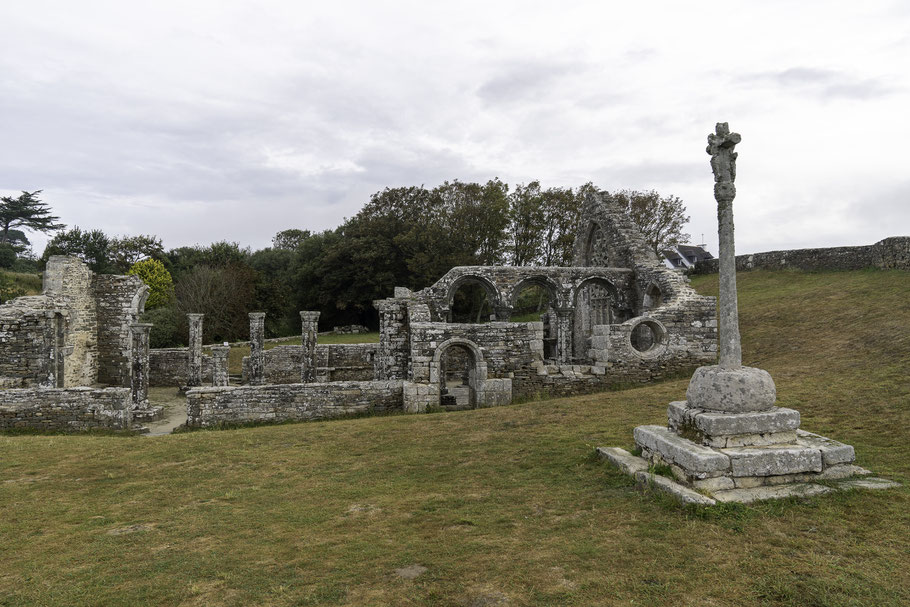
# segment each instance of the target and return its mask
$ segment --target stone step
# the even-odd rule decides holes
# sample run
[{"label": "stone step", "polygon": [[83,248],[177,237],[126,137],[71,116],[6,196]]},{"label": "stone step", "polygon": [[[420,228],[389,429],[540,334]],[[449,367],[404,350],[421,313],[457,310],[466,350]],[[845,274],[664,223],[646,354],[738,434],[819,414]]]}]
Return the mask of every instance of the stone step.
[{"label": "stone step", "polygon": [[766,447],[756,447],[728,448],[719,450],[730,458],[731,466],[730,470],[733,477],[762,477],[803,473],[810,472],[821,472],[823,468],[822,456],[819,449],[795,444],[793,445],[777,445]]},{"label": "stone step", "polygon": [[844,444],[829,438],[801,430],[797,430],[797,442],[798,444],[817,449],[821,452],[823,463],[825,467],[848,463],[852,463],[855,459],[855,453],[854,448],[850,445]]},{"label": "stone step", "polygon": [[621,470],[624,474],[633,475],[638,472],[645,471],[649,468],[649,464],[645,459],[633,455],[624,449],[617,447],[597,447],[596,452],[601,459],[605,459]]},{"label": "stone step", "polygon": [[636,427],[633,432],[635,442],[642,448],[658,454],[666,461],[677,465],[695,476],[713,476],[726,471],[730,468],[730,457],[715,449],[699,445],[679,436],[665,427],[654,425]]}]

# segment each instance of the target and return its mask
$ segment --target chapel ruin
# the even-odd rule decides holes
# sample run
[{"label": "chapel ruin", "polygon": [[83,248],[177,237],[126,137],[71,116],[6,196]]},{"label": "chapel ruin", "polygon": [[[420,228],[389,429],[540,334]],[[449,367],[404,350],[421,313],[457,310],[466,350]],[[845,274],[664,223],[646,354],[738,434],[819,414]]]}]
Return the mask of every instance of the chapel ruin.
[{"label": "chapel ruin", "polygon": [[[94,427],[129,428],[134,421],[153,417],[157,412],[147,404],[148,385],[186,387],[188,427],[202,427],[263,421],[318,419],[366,412],[448,410],[509,404],[514,398],[594,392],[614,385],[647,382],[715,361],[717,349],[716,298],[697,295],[684,275],[662,265],[627,215],[602,195],[591,192],[585,203],[571,267],[456,267],[431,286],[416,292],[397,287],[391,297],[373,302],[379,313],[379,344],[318,344],[318,312],[301,311],[301,345],[264,349],[263,313],[250,313],[250,355],[244,362],[242,385],[230,385],[227,368],[228,347],[202,345],[202,314],[189,314],[189,347],[148,350],[149,325],[138,323],[148,291],[137,277],[96,275],[75,258],[51,257],[42,296],[18,298],[0,307],[3,331],[0,345],[0,426],[81,429]],[[490,322],[453,322],[455,294],[468,284],[484,289],[490,305]],[[521,293],[534,286],[549,299],[539,322],[517,322],[510,319]]]}]

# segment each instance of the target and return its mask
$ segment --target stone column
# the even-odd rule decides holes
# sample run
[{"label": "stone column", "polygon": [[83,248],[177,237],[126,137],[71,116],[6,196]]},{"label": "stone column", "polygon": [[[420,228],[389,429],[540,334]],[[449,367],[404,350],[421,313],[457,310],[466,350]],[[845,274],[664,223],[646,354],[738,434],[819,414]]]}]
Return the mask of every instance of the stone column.
[{"label": "stone column", "polygon": [[719,331],[719,366],[724,369],[736,369],[742,365],[741,343],[738,319],[733,213],[732,203],[737,191],[734,186],[737,154],[733,149],[741,140],[739,133],[731,133],[727,123],[717,123],[715,133],[708,136],[707,152],[712,156],[711,165],[715,176],[714,195],[718,204],[719,272],[718,321]]},{"label": "stone column", "polygon": [[563,363],[571,362],[572,358],[573,337],[572,330],[573,319],[575,312],[574,308],[556,308],[556,357],[558,362]]},{"label": "stone column", "polygon": [[149,369],[149,340],[150,330],[153,325],[149,323],[135,323],[130,325],[131,339],[131,392],[132,408],[137,409],[148,409]]},{"label": "stone column", "polygon": [[196,314],[192,313],[187,315],[189,323],[188,373],[187,380],[187,387],[197,387],[202,385],[202,368],[203,314]]},{"label": "stone column", "polygon": [[257,312],[249,313],[250,327],[250,347],[249,370],[249,381],[250,385],[262,385],[264,382],[264,323],[265,313]]},{"label": "stone column", "polygon": [[212,369],[212,385],[216,387],[229,385],[228,358],[230,347],[223,345],[219,345],[211,347],[213,360]]},{"label": "stone column", "polygon": [[321,312],[316,311],[300,311],[302,327],[302,353],[301,376],[301,383],[311,383],[316,381],[316,360],[315,349],[317,341],[318,329],[318,320]]}]

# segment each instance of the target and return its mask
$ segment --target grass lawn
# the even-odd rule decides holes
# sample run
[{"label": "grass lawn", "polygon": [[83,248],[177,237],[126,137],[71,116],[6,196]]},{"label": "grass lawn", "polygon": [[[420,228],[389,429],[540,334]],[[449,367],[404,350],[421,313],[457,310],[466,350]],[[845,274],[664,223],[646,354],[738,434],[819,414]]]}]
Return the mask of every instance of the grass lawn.
[{"label": "grass lawn", "polygon": [[[855,445],[859,464],[906,484],[891,491],[854,491],[816,498],[702,510],[682,508],[665,498],[641,496],[626,477],[591,456],[595,445],[631,446],[634,425],[665,422],[666,403],[683,397],[688,380],[677,380],[631,390],[456,413],[392,416],[140,438],[89,436],[0,436],[0,605],[452,605],[867,606],[910,605],[910,272],[863,271],[838,273],[755,272],[738,275],[745,362],[769,370],[777,382],[780,404],[800,409],[804,428]],[[693,281],[702,293],[716,293],[715,275]],[[414,564],[427,569],[412,580],[395,572]]]}]

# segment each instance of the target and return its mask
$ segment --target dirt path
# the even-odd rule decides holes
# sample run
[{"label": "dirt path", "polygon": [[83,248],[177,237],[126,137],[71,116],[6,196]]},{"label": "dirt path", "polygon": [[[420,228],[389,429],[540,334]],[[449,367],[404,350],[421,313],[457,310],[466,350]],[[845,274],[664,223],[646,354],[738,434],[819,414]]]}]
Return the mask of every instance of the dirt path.
[{"label": "dirt path", "polygon": [[161,419],[144,423],[150,431],[142,436],[159,436],[169,434],[176,428],[186,422],[186,398],[178,393],[178,388],[164,388],[158,387],[149,389],[149,402],[151,406],[164,406],[164,415]]}]

